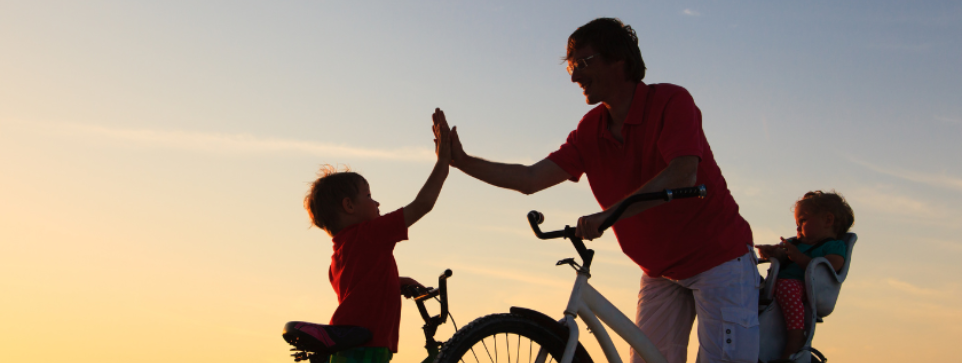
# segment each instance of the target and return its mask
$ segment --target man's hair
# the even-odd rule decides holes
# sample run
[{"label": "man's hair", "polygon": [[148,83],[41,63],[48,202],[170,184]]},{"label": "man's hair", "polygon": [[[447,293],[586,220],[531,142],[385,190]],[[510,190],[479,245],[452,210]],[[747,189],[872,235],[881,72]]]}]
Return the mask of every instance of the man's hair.
[{"label": "man's hair", "polygon": [[569,36],[565,61],[571,61],[575,51],[586,46],[591,46],[607,62],[615,62],[623,60],[625,64],[625,73],[628,81],[640,82],[645,76],[646,68],[639,48],[637,35],[633,29],[616,18],[598,18],[578,28]]},{"label": "man's hair", "polygon": [[345,197],[355,200],[362,183],[368,183],[361,175],[351,171],[346,167],[340,171],[332,165],[324,164],[318,173],[319,178],[313,182],[309,192],[304,199],[304,207],[308,212],[314,225],[333,234],[333,229],[338,229],[339,217],[339,212],[342,208],[341,203]]},{"label": "man's hair", "polygon": [[832,192],[824,192],[819,190],[809,192],[796,202],[795,207],[796,212],[800,209],[812,214],[831,213],[834,217],[833,231],[838,239],[842,239],[854,223],[854,212],[843,196],[833,190]]}]

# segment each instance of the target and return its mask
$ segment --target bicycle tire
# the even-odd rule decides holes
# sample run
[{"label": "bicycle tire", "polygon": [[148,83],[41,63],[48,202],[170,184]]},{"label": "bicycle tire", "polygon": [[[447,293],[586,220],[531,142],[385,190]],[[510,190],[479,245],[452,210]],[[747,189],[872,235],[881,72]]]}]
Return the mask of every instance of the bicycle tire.
[{"label": "bicycle tire", "polygon": [[[489,315],[476,319],[453,335],[443,346],[434,363],[536,362],[538,354],[542,349],[548,354],[544,362],[559,362],[562,357],[567,336],[561,336],[551,329],[528,317],[509,313]],[[572,363],[589,363],[592,361],[580,343]]]}]

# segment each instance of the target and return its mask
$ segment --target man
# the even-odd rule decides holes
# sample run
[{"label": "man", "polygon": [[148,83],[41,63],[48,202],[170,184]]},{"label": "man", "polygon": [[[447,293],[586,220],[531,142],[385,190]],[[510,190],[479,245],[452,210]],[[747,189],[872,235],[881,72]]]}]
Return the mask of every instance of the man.
[{"label": "man", "polygon": [[[568,180],[578,181],[582,174],[586,174],[594,195],[605,211],[579,218],[576,234],[590,240],[601,236],[598,227],[620,201],[634,194],[705,184],[709,193],[705,199],[684,199],[665,204],[659,201],[637,203],[626,211],[613,228],[622,250],[643,269],[636,322],[669,362],[685,362],[689,337],[694,318],[698,316],[699,362],[756,362],[759,349],[757,306],[759,278],[755,263],[750,226],[738,213],[738,208],[716,163],[701,126],[701,115],[689,93],[675,84],[643,84],[645,68],[633,29],[614,18],[599,18],[577,29],[569,38],[566,57],[571,80],[582,88],[588,104],[601,104],[586,114],[562,146],[546,158],[530,166],[492,162],[466,154],[454,129],[451,134],[453,166],[474,177],[493,185],[531,194]],[[644,361],[632,351],[632,362]]]}]

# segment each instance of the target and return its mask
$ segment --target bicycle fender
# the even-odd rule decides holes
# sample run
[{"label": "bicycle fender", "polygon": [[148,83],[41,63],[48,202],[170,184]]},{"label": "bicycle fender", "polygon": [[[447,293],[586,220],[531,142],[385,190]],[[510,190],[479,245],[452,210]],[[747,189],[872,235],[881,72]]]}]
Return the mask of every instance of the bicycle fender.
[{"label": "bicycle fender", "polygon": [[[568,328],[549,316],[537,311],[521,307],[515,307],[510,307],[510,313],[517,315],[523,316],[535,322],[551,331],[557,335],[564,338],[566,343],[569,336],[569,332]],[[580,342],[579,342],[574,355],[578,358],[579,363],[593,363],[592,359]]]}]

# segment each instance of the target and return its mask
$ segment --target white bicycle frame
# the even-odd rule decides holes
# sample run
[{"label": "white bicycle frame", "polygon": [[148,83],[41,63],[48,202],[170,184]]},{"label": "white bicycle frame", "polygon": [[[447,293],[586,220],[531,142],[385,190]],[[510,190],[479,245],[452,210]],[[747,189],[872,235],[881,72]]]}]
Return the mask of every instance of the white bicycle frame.
[{"label": "white bicycle frame", "polygon": [[579,331],[575,316],[581,317],[598,341],[609,363],[623,363],[609,335],[602,322],[611,327],[614,332],[628,343],[647,363],[667,363],[666,359],[662,356],[655,346],[641,331],[632,320],[627,317],[587,282],[589,275],[584,272],[579,271],[567,306],[564,313],[564,324],[569,328],[569,337],[560,363],[571,363],[578,343]]}]

